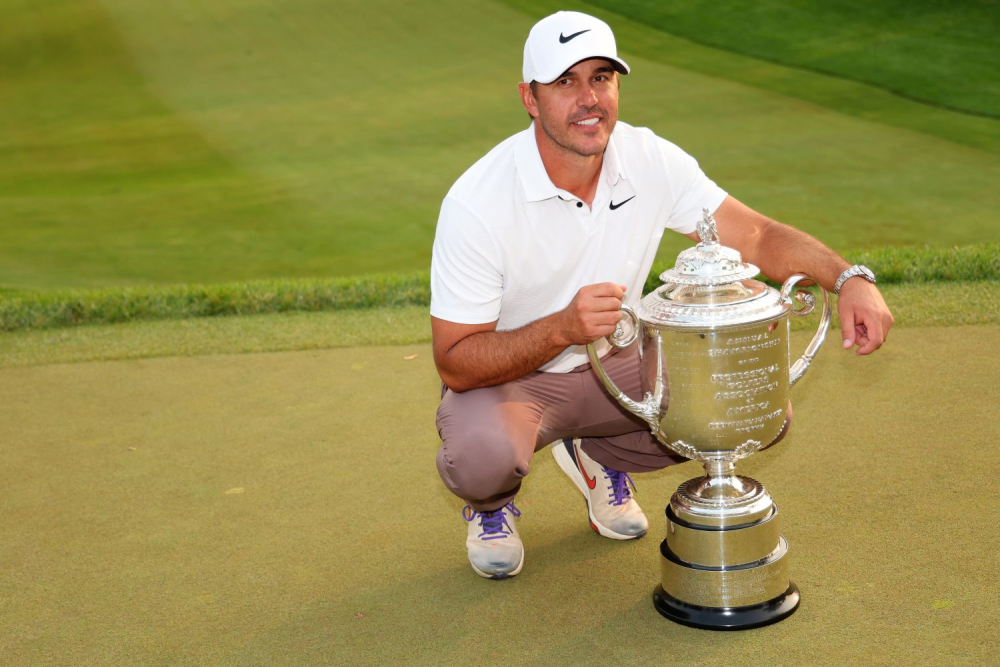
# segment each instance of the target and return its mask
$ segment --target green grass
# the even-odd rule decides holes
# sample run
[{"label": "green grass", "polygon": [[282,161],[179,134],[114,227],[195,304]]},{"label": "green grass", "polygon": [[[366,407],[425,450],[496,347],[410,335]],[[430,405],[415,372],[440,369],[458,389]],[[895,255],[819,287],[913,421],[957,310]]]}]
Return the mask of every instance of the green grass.
[{"label": "green grass", "polygon": [[[0,298],[0,331],[10,331],[125,322],[291,312],[309,312],[418,305],[427,306],[430,302],[429,274],[424,273],[379,275],[323,280],[279,280],[207,285],[119,288],[97,290],[14,292]],[[947,249],[928,247],[885,248],[849,254],[850,260],[868,265],[879,276],[880,284],[908,282],[1000,280],[1000,243]],[[654,265],[645,285],[646,293],[660,285],[658,277],[672,262]]]},{"label": "green grass", "polygon": [[[121,0],[56,0],[44,3],[8,0],[0,33],[0,58],[5,64],[0,132],[0,290],[34,290],[221,283],[427,270],[439,202],[456,177],[493,145],[525,125],[515,91],[524,36],[545,2],[523,9],[488,0],[401,4],[380,0],[320,4],[307,0],[235,0],[229,3],[138,4]],[[951,113],[891,96],[889,102],[867,87],[700,46],[624,18],[613,18],[622,50],[636,71],[623,82],[622,119],[653,128],[698,157],[705,170],[736,197],[774,217],[805,229],[841,251],[867,246],[924,244],[947,246],[1000,240],[1000,202],[997,122]],[[673,258],[687,239],[670,237],[663,243],[660,258]]]},{"label": "green grass", "polygon": [[[427,345],[47,365],[0,369],[0,505],[5,519],[0,523],[0,641],[5,665],[474,665],[486,663],[564,666],[616,663],[627,665],[929,665],[977,667],[995,663],[999,588],[996,576],[998,461],[991,453],[1000,435],[993,413],[1000,326],[899,329],[875,356],[860,358],[827,345],[791,392],[796,418],[787,440],[738,464],[738,471],[761,481],[779,504],[781,531],[790,543],[790,575],[802,592],[802,607],[783,623],[742,633],[709,633],[671,623],[654,612],[650,597],[659,577],[658,545],[664,534],[663,509],[678,484],[701,473],[694,462],[635,477],[639,501],[651,521],[650,535],[630,543],[603,539],[591,532],[582,498],[545,450],[537,453],[516,501],[526,550],[524,570],[511,581],[483,581],[468,568],[461,501],[442,486],[432,461],[440,442],[433,421],[441,390]],[[805,332],[792,335],[793,351],[806,346]]]},{"label": "green grass", "polygon": [[[325,312],[302,312],[103,324],[67,328],[14,331],[0,334],[0,367],[173,356],[189,356],[414,344],[431,342],[430,321],[426,306],[399,307]],[[1000,281],[979,282],[913,283],[883,286],[882,291],[895,317],[895,328],[934,327],[981,324],[1000,324]],[[816,316],[791,319],[793,331],[812,331],[817,325]],[[835,314],[830,332],[838,331],[838,321]],[[837,333],[830,333],[830,341],[837,341]]]},{"label": "green grass", "polygon": [[[1000,155],[1000,125],[995,118],[976,116],[910,100],[873,85],[837,76],[831,76],[735,53],[724,48],[714,48],[660,29],[650,30],[650,25],[642,20],[632,20],[596,4],[580,1],[561,3],[556,0],[503,0],[539,18],[553,11],[571,8],[601,16],[614,25],[619,44],[627,44],[630,57],[638,55],[647,60],[670,67],[768,91],[783,98],[798,100],[870,123],[895,127],[965,145]],[[684,94],[689,82],[683,77],[668,76],[661,81],[672,94]],[[891,165],[896,158],[897,152],[882,154],[882,162]],[[741,109],[737,107],[725,113],[724,120]],[[936,43],[929,37],[926,47],[933,49]],[[622,11],[629,11],[630,4],[622,3]],[[705,16],[704,22],[716,20],[714,16]],[[812,36],[807,33],[798,38],[807,40]],[[720,105],[716,104],[710,112],[717,113]],[[705,108],[705,100],[694,102]],[[787,39],[788,35],[777,35],[778,39]],[[962,70],[952,76],[963,77]],[[814,4],[815,11],[824,11]],[[741,113],[755,113],[751,109]]]},{"label": "green grass", "polygon": [[691,41],[764,60],[867,83],[905,97],[962,112],[1000,118],[1000,12],[990,0],[881,0],[877,2],[850,0],[818,3],[801,0],[760,0],[750,3],[733,0],[676,0],[666,3],[655,0],[588,0],[589,3]]},{"label": "green grass", "polygon": [[137,322],[56,329],[11,332],[0,334],[0,367],[106,360],[223,354],[239,354],[368,346],[403,345],[430,342],[430,318],[425,306],[409,306],[314,313],[289,313]]},{"label": "green grass", "polygon": [[[847,252],[844,256],[851,262],[867,266],[875,272],[880,286],[889,284],[960,281],[1000,281],[1000,243],[948,248],[939,248],[927,246],[893,247]],[[648,293],[660,285],[659,274],[673,266],[673,261],[661,262],[655,263],[644,286],[644,293]]]},{"label": "green grass", "polygon": [[306,312],[429,304],[429,278],[426,272],[421,274],[381,275],[323,280],[281,280],[209,285],[189,285],[169,287],[144,287],[82,291],[20,293],[0,299],[0,331],[119,322],[290,312]]},{"label": "green grass", "polygon": [[[990,410],[1000,344],[996,254],[1000,140],[995,121],[926,107],[870,87],[711,49],[620,18],[613,22],[635,75],[626,80],[623,119],[652,127],[696,155],[707,171],[737,197],[779,219],[796,224],[880,272],[898,327],[878,355],[861,360],[828,344],[794,393],[797,423],[785,445],[744,463],[778,498],[804,605],[788,622],[752,632],[712,635],[670,624],[650,609],[658,537],[614,545],[591,534],[577,494],[543,453],[519,497],[529,563],[515,581],[485,582],[465,562],[460,504],[437,481],[432,460],[439,441],[432,421],[440,386],[430,357],[426,278],[404,272],[426,271],[438,202],[456,175],[524,121],[514,96],[523,37],[545,2],[520,9],[486,0],[427,2],[272,0],[142,3],[125,0],[4,0],[0,36],[0,310],[6,331],[0,335],[0,464],[8,474],[0,496],[0,652],[10,664],[324,664],[464,664],[503,654],[534,664],[587,663],[613,645],[625,664],[662,664],[666,655],[715,664],[738,655],[753,663],[982,664],[989,661],[997,595],[990,556],[998,549],[995,531],[954,531],[955,516],[989,527],[997,473],[986,452],[998,438]],[[697,472],[691,464],[641,477],[640,492],[651,520],[679,482]],[[816,316],[794,321],[793,349],[803,348]],[[659,257],[670,260],[688,240],[670,237]],[[486,634],[467,618],[518,631]],[[546,622],[524,624],[526,608]],[[334,278],[388,272],[383,278]]]}]

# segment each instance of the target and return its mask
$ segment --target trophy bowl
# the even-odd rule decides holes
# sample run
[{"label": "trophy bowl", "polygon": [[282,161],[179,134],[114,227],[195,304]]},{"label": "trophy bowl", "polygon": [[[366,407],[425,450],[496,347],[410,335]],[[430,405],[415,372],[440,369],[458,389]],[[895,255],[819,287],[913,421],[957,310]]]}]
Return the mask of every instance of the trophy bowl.
[{"label": "trophy bowl", "polygon": [[830,321],[830,295],[821,289],[823,306],[819,327],[803,355],[792,364],[789,342],[790,316],[806,316],[815,309],[816,296],[794,287],[809,277],[799,273],[787,278],[780,291],[754,279],[760,270],[744,261],[736,250],[720,245],[713,217],[707,210],[697,228],[701,243],[679,254],[676,266],[659,276],[665,283],[644,298],[635,309],[622,305],[623,319],[608,341],[619,348],[638,343],[643,398],[636,401],[622,393],[604,370],[593,344],[587,346],[592,366],[611,395],[627,409],[644,420],[661,443],[681,456],[703,462],[706,475],[683,482],[666,507],[666,537],[661,544],[661,585],[654,591],[654,605],[661,614],[684,625],[717,630],[747,629],[777,622],[796,611],[800,593],[788,575],[788,545],[778,528],[778,510],[770,495],[758,481],[734,473],[736,462],[772,444],[785,426],[790,388],[804,375],[825,337]]}]

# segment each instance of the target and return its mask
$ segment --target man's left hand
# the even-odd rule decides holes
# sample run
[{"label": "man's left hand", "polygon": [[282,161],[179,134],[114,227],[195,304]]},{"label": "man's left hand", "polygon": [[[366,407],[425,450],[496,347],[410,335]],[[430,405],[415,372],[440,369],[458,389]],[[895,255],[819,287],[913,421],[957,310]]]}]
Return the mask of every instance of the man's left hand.
[{"label": "man's left hand", "polygon": [[857,345],[856,355],[868,355],[882,346],[894,321],[892,314],[878,289],[872,284],[860,277],[854,277],[845,282],[841,289],[837,307],[841,322],[843,345],[845,350]]}]

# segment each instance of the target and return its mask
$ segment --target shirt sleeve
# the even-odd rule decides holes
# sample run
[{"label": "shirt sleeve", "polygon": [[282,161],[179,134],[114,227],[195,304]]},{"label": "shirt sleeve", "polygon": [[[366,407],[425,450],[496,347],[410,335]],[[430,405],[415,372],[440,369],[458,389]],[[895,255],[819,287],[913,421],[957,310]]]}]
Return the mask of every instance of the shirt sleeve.
[{"label": "shirt sleeve", "polygon": [[460,324],[480,324],[499,320],[504,274],[503,255],[498,244],[481,220],[462,204],[450,197],[446,197],[442,205],[433,245],[431,269],[431,316]]},{"label": "shirt sleeve", "polygon": [[667,227],[683,234],[692,233],[696,228],[697,223],[702,217],[704,208],[714,213],[727,197],[727,192],[705,175],[694,158],[672,143],[661,139],[661,148],[673,194],[673,206],[667,218]]}]

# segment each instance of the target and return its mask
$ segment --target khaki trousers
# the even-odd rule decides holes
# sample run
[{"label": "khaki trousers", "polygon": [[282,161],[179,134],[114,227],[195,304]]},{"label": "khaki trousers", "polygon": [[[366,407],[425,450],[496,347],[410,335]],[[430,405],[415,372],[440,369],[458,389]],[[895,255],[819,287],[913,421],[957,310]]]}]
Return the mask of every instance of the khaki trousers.
[{"label": "khaki trousers", "polygon": [[[445,388],[437,415],[437,426],[442,442],[437,457],[438,470],[446,486],[478,511],[493,511],[512,501],[529,472],[532,455],[552,442],[569,437],[579,437],[588,456],[610,469],[626,472],[641,472],[657,470],[687,460],[670,452],[652,435],[647,424],[624,409],[612,398],[588,363],[566,373],[535,372],[506,384],[457,393]],[[602,365],[619,388],[635,400],[641,398],[638,347],[634,345],[602,359]]]}]

